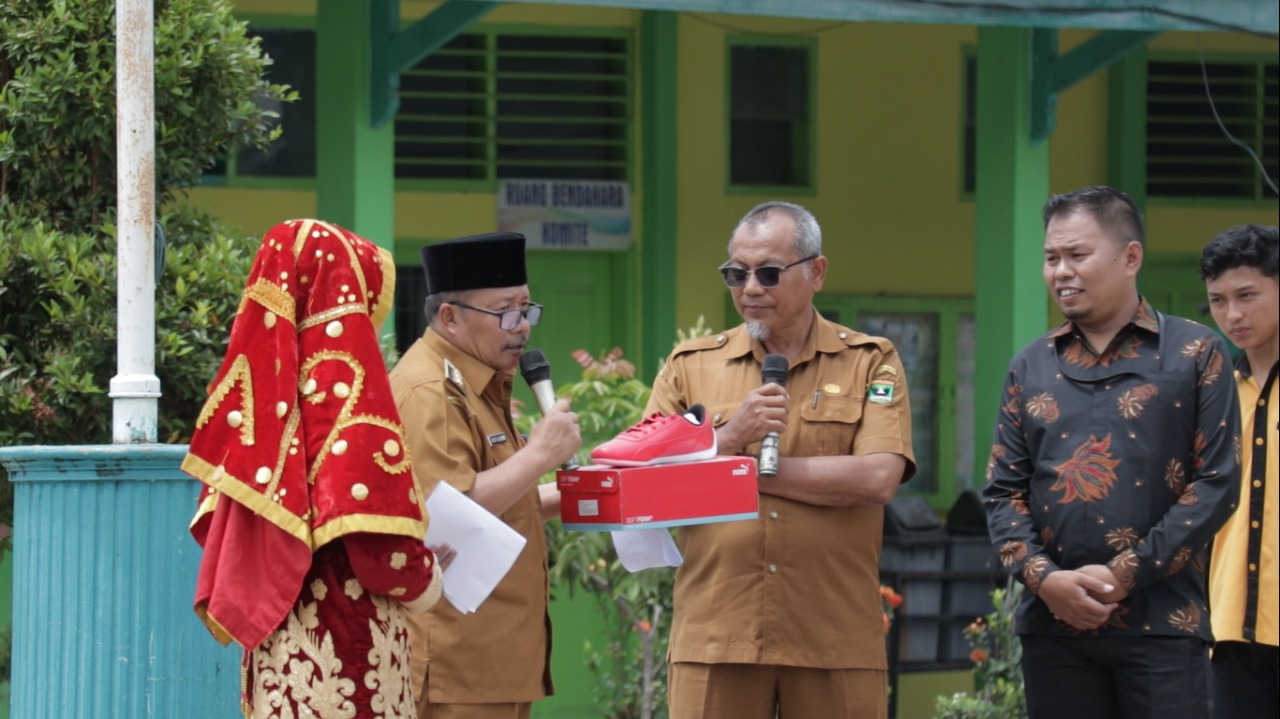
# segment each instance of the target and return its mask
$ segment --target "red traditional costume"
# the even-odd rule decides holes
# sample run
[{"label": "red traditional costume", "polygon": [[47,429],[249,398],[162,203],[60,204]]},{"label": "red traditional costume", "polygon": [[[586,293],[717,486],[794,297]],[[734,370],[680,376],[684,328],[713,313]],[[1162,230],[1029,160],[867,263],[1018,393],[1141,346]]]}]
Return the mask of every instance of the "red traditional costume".
[{"label": "red traditional costume", "polygon": [[385,250],[341,228],[313,220],[295,220],[273,227],[258,250],[232,330],[228,350],[199,418],[183,470],[205,483],[191,531],[204,550],[196,587],[195,608],[219,642],[238,641],[244,648],[243,706],[246,717],[414,717],[403,606],[423,612],[438,600],[442,587],[432,553],[424,546],[425,518],[376,333],[392,302],[395,268]]}]

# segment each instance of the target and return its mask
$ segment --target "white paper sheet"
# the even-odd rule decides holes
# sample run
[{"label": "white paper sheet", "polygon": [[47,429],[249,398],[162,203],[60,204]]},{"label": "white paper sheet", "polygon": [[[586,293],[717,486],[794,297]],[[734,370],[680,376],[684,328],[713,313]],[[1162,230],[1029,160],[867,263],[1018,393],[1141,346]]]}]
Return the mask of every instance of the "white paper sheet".
[{"label": "white paper sheet", "polygon": [[645,569],[659,567],[679,567],[682,563],[682,557],[668,529],[656,528],[647,530],[617,531],[611,532],[613,543],[624,568],[633,573]]},{"label": "white paper sheet", "polygon": [[426,502],[429,520],[425,543],[432,547],[446,544],[457,552],[450,565],[444,570],[444,596],[462,613],[472,613],[481,605],[509,570],[526,543],[526,539],[487,510],[447,483],[440,481]]}]

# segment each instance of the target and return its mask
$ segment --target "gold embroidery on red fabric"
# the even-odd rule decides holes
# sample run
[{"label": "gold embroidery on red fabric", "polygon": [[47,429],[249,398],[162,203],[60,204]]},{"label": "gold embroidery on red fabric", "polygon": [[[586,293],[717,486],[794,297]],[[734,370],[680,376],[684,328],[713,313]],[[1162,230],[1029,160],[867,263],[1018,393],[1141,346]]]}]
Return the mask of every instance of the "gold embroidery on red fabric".
[{"label": "gold embroidery on red fabric", "polygon": [[334,419],[334,424],[322,446],[317,453],[308,476],[308,484],[314,484],[315,479],[329,455],[342,430],[351,424],[351,413],[360,398],[364,386],[365,370],[353,356],[348,353],[330,350],[324,350],[316,353],[305,360],[299,370],[299,376],[308,376],[312,370],[320,364],[327,361],[337,361],[345,364],[351,369],[353,376],[350,386],[350,392]]},{"label": "gold embroidery on red fabric", "polygon": [[272,476],[264,492],[269,495],[276,492],[281,481],[285,464],[288,456],[289,448],[293,446],[293,441],[297,432],[301,417],[299,409],[295,406],[289,414],[282,436]]},{"label": "gold embroidery on red fabric", "polygon": [[[350,698],[355,692],[355,682],[340,676],[342,661],[335,655],[331,633],[326,631],[317,637],[317,602],[297,604],[287,615],[285,624],[252,652],[253,672],[252,703],[253,717],[291,719],[296,716],[313,716],[317,719],[355,719],[358,711]],[[304,711],[297,715],[292,712],[295,704]]]},{"label": "gold embroidery on red fabric", "polygon": [[368,655],[370,669],[364,676],[365,687],[374,691],[371,707],[378,717],[411,717],[417,715],[411,689],[411,674],[407,659],[409,655],[408,632],[402,607],[380,596],[371,595],[378,617],[368,621],[373,643]]},{"label": "gold embroidery on red fabric", "polygon": [[271,281],[260,278],[247,288],[237,314],[242,313],[248,301],[253,301],[291,323],[295,322],[295,301],[288,291]]},{"label": "gold embroidery on red fabric", "polygon": [[367,307],[359,303],[345,304],[333,307],[305,318],[299,324],[299,330],[307,329],[330,321],[349,314],[368,314]]},{"label": "gold embroidery on red fabric", "polygon": [[402,425],[383,418],[366,415],[362,415],[353,419],[356,421],[382,427],[392,432],[399,441],[393,444],[397,453],[403,455],[399,462],[391,463],[387,461],[387,450],[393,445],[385,443],[383,450],[374,452],[373,456],[375,464],[391,475],[397,475],[412,469],[412,458],[408,443],[405,438]]},{"label": "gold embroidery on red fabric", "polygon": [[249,360],[245,355],[238,355],[224,377],[211,392],[196,422],[197,429],[204,427],[212,417],[235,385],[239,383],[241,390],[240,410],[242,414],[242,422],[239,428],[242,445],[251,446],[254,442],[254,393],[252,375]]}]

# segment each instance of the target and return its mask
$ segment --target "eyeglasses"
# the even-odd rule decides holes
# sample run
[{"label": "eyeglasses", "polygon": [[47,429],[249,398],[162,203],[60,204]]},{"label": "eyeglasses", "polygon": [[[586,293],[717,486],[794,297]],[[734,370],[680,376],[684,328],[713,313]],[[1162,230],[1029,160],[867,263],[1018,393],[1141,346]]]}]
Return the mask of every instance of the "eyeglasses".
[{"label": "eyeglasses", "polygon": [[518,327],[522,319],[527,320],[531,328],[539,323],[543,309],[543,305],[532,303],[523,309],[516,309],[497,311],[481,308],[458,302],[451,302],[452,305],[499,317],[499,329],[510,332]]},{"label": "eyeglasses", "polygon": [[722,274],[726,285],[731,288],[740,288],[746,285],[753,274],[760,286],[764,288],[772,288],[778,285],[783,271],[812,260],[820,256],[815,254],[784,266],[765,265],[752,270],[732,265],[726,264],[718,268]]}]

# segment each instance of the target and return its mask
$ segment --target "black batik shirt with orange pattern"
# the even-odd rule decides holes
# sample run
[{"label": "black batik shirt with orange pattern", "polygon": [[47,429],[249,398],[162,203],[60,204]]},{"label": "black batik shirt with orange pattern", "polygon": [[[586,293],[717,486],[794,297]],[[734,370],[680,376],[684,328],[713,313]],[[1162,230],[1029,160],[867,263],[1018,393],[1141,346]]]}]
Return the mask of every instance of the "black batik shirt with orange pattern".
[{"label": "black batik shirt with orange pattern", "polygon": [[1018,634],[1080,634],[1056,619],[1035,593],[1048,572],[1094,564],[1106,564],[1129,593],[1096,634],[1195,636],[1211,640],[1205,589],[1207,546],[1235,507],[1238,499],[1239,411],[1225,344],[1212,330],[1193,321],[1156,313],[1144,298],[1136,314],[1100,355],[1094,353],[1071,322],[1028,345],[1011,361],[1003,392],[983,494],[991,536],[1005,567],[1031,590],[1024,597],[1017,621]]}]

